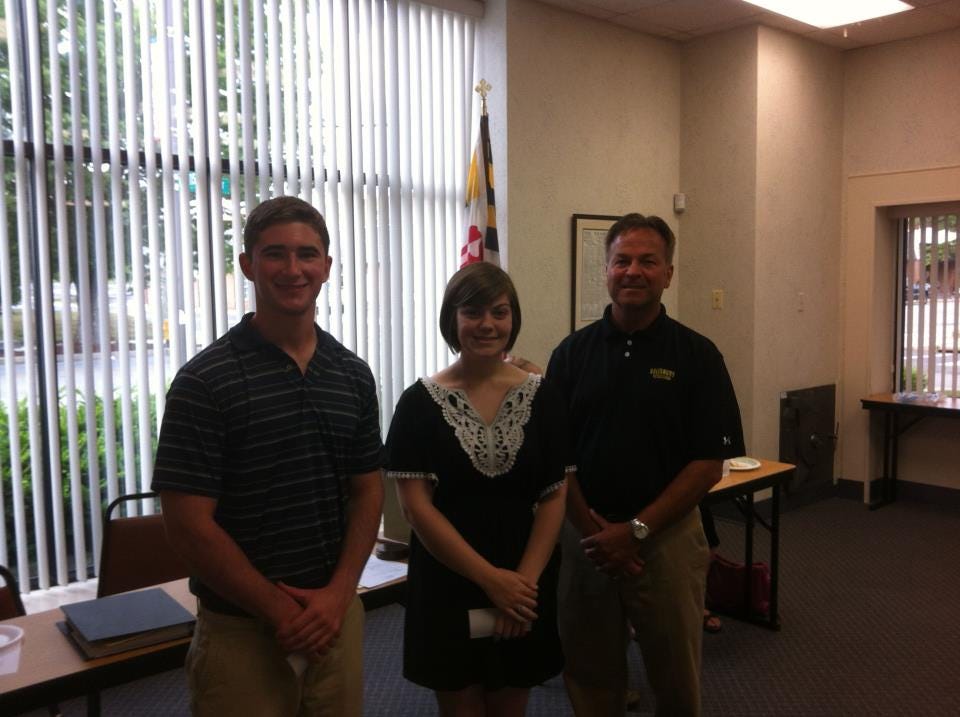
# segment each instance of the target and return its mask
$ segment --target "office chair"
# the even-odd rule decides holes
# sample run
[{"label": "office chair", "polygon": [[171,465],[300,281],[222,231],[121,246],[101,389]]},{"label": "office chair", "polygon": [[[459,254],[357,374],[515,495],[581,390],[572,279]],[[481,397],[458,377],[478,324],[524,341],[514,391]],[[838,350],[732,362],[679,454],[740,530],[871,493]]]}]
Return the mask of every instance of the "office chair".
[{"label": "office chair", "polygon": [[[121,506],[129,502],[159,498],[156,492],[144,492],[120,496],[110,503],[104,515],[97,596],[99,598],[183,578],[188,576],[187,568],[170,547],[166,537],[162,514],[121,517],[114,517],[115,513],[119,514]],[[87,693],[87,715],[100,715],[100,692]]]},{"label": "office chair", "polygon": [[114,517],[122,505],[129,502],[158,498],[158,493],[147,492],[121,496],[110,503],[104,517],[97,597],[102,597],[174,580],[188,576],[188,569],[168,544],[161,514],[120,517]]},{"label": "office chair", "polygon": [[26,613],[21,597],[17,582],[13,574],[4,566],[0,565],[0,577],[2,577],[4,584],[0,589],[0,620],[5,620],[11,618],[25,615]]}]

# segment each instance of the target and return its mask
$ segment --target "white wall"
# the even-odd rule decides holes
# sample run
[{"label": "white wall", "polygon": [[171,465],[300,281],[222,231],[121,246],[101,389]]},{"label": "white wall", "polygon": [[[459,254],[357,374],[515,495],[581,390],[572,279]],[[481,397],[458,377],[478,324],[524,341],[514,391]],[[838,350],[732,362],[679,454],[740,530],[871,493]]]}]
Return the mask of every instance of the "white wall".
[{"label": "white wall", "polygon": [[[725,356],[740,402],[749,453],[776,458],[779,452],[779,392],[837,381],[837,358],[842,115],[842,64],[840,52],[781,31],[754,26],[697,39],[684,45],[684,95],[680,182],[690,208],[681,219],[683,246],[681,305],[684,321],[715,341]],[[723,310],[712,309],[711,293],[715,288],[724,291]]]},{"label": "white wall", "polygon": [[[503,98],[495,87],[490,111],[492,125],[506,128],[509,155],[504,154],[493,135],[499,223],[509,225],[509,271],[517,286],[523,307],[524,323],[515,352],[542,365],[571,327],[571,214],[578,213],[621,215],[631,210],[662,215],[676,229],[671,199],[678,186],[680,118],[680,53],[675,43],[642,35],[623,28],[527,0],[491,0],[483,23],[505,34],[507,102],[506,119],[498,104]],[[481,77],[491,68],[488,43],[481,57]],[[506,212],[500,170],[505,165],[508,178]],[[664,297],[668,307],[676,307],[675,287]]]},{"label": "white wall", "polygon": [[[882,207],[960,199],[960,47],[960,29],[845,53],[844,93],[844,179],[843,290],[844,314],[842,356],[842,477],[861,482],[879,476],[879,426],[875,426],[871,445],[869,420],[858,400],[869,393],[889,391],[892,387],[891,361],[894,319],[895,233]],[[960,448],[956,422],[927,419],[904,434],[900,442],[900,479],[960,489]]]},{"label": "white wall", "polygon": [[[778,392],[840,380],[841,477],[862,480],[877,473],[870,463],[867,420],[857,401],[865,392],[889,387],[892,323],[889,225],[876,219],[879,205],[960,198],[960,30],[842,53],[767,27],[741,28],[679,45],[528,0],[489,0],[480,44],[481,73],[494,84],[491,111],[501,235],[509,238],[509,269],[520,291],[526,321],[516,351],[541,364],[570,327],[571,257],[570,216],[575,213],[616,214],[632,211],[661,214],[679,231],[676,282],[664,299],[672,314],[713,339],[725,354],[742,404],[750,453],[777,456]],[[904,441],[903,478],[960,488],[960,445],[954,428],[931,421],[913,429]],[[688,193],[688,210],[678,221],[670,209],[675,191]],[[719,313],[710,308],[710,290],[725,290],[725,309]]]},{"label": "white wall", "polygon": [[838,382],[839,376],[840,203],[843,104],[842,59],[841,52],[782,31],[759,27],[758,40],[757,160],[754,357],[754,409],[752,431],[754,450],[765,457],[779,455],[779,395],[783,391]]},{"label": "white wall", "polygon": [[960,29],[845,52],[844,163],[846,176],[960,165]]},{"label": "white wall", "polygon": [[[755,321],[755,233],[757,125],[757,30],[753,26],[694,40],[683,46],[683,106],[681,154],[681,190],[687,194],[687,209],[680,219],[682,260],[676,272],[681,278],[680,306],[683,322],[712,339],[725,357],[741,407],[748,450],[752,446],[753,386],[753,328]],[[724,291],[724,309],[712,310],[711,293],[714,288]]]}]

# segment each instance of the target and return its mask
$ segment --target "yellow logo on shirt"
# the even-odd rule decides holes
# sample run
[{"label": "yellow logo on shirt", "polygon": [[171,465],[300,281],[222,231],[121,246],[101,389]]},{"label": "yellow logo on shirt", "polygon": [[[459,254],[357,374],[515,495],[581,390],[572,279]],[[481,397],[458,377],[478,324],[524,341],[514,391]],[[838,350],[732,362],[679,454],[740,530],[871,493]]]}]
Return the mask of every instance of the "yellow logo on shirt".
[{"label": "yellow logo on shirt", "polygon": [[673,370],[662,368],[651,368],[650,373],[651,377],[658,380],[664,380],[669,381],[673,380],[675,373]]}]

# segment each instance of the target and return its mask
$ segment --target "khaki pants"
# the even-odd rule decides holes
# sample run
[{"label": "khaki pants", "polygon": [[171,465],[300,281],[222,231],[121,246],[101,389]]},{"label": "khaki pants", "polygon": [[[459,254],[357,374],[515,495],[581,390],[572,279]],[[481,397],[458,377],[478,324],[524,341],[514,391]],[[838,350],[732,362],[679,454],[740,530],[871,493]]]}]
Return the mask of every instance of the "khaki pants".
[{"label": "khaki pants", "polygon": [[361,601],[357,597],[349,607],[336,643],[319,662],[310,663],[299,679],[276,643],[271,627],[256,619],[226,615],[201,609],[193,638],[186,659],[186,668],[191,694],[191,712],[195,716],[254,715],[261,717],[360,717],[362,713],[363,676],[362,671],[362,650],[364,613]]},{"label": "khaki pants", "polygon": [[562,533],[563,555],[559,593],[559,628],[565,656],[568,687],[577,717],[624,714],[627,671],[628,622],[634,626],[657,707],[656,715],[693,716],[700,715],[700,666],[705,577],[709,553],[697,509],[645,542],[640,556],[646,561],[641,576],[612,579],[597,571],[581,550],[579,533],[567,522]]}]

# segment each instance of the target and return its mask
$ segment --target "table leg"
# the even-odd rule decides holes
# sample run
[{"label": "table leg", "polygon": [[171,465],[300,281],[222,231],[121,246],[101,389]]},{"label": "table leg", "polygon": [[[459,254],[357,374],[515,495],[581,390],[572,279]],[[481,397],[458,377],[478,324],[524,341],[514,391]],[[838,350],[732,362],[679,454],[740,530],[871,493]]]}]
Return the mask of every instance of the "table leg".
[{"label": "table leg", "polygon": [[769,628],[774,629],[779,629],[778,596],[779,552],[780,493],[782,484],[778,482],[772,488],[770,532],[771,537],[770,552],[771,584],[769,611]]},{"label": "table leg", "polygon": [[875,499],[872,495],[868,508],[874,510],[892,501],[891,488],[891,477],[895,472],[897,448],[897,414],[892,411],[883,411],[884,425],[882,447],[882,463],[879,490],[879,496]]},{"label": "table leg", "polygon": [[887,475],[889,484],[888,489],[887,502],[893,502],[896,500],[897,484],[898,462],[898,448],[900,431],[900,418],[898,412],[893,412],[892,432],[891,445],[890,449],[891,453],[891,462],[890,469]]},{"label": "table leg", "polygon": [[755,518],[754,511],[754,495],[752,491],[744,496],[746,504],[745,519],[745,559],[744,582],[744,595],[743,615],[746,620],[751,617],[752,599],[752,573],[754,529]]},{"label": "table leg", "polygon": [[889,499],[889,481],[892,449],[893,425],[895,414],[887,411],[884,415],[883,463],[883,472],[881,479],[880,504],[886,503]]},{"label": "table leg", "polygon": [[87,717],[100,717],[101,713],[101,706],[100,691],[88,693],[86,698],[87,706]]}]

